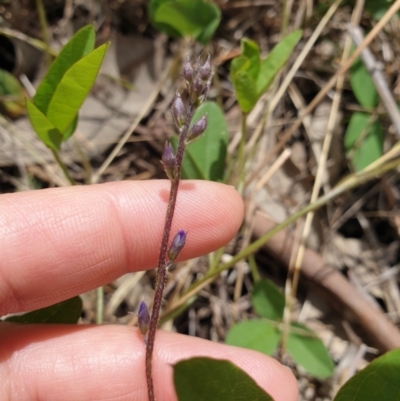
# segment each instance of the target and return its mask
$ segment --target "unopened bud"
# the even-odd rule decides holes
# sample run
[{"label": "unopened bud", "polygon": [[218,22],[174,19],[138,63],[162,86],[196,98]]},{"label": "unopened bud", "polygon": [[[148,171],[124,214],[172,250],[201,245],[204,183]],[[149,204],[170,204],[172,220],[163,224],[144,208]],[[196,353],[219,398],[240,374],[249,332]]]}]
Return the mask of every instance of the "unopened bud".
[{"label": "unopened bud", "polygon": [[176,160],[174,152],[171,145],[170,144],[166,144],[162,157],[162,163],[165,171],[168,177],[171,181],[173,181],[175,176]]},{"label": "unopened bud", "polygon": [[182,128],[185,122],[185,107],[181,97],[179,93],[177,93],[172,105],[172,117],[173,115],[174,122],[178,129]]},{"label": "unopened bud", "polygon": [[138,312],[138,321],[139,329],[142,334],[144,340],[147,345],[147,334],[149,327],[150,321],[150,317],[146,303],[143,300],[140,304]]},{"label": "unopened bud", "polygon": [[202,79],[198,76],[196,76],[192,84],[192,86],[191,88],[193,93],[196,97],[197,98],[203,91],[204,83]]},{"label": "unopened bud", "polygon": [[185,79],[188,83],[191,83],[194,73],[192,65],[188,57],[187,59],[183,66],[182,74]]},{"label": "unopened bud", "polygon": [[199,69],[199,74],[200,78],[204,81],[208,81],[211,77],[212,70],[211,67],[210,56],[209,54],[205,62]]},{"label": "unopened bud", "polygon": [[172,241],[172,242],[168,251],[168,257],[170,261],[174,261],[178,256],[180,252],[184,246],[186,241],[187,233],[183,230],[179,230]]},{"label": "unopened bud", "polygon": [[187,136],[186,141],[187,144],[191,143],[200,137],[204,132],[206,130],[208,121],[207,122],[208,117],[207,113],[197,121],[192,127],[189,132]]}]

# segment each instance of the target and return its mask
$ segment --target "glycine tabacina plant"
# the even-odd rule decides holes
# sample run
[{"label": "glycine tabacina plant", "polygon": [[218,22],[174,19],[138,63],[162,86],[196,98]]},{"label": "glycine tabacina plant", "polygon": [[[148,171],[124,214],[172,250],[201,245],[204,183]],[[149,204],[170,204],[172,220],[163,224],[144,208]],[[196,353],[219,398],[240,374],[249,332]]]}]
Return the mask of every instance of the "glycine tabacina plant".
[{"label": "glycine tabacina plant", "polygon": [[166,274],[168,269],[176,259],[186,243],[187,232],[182,229],[177,232],[169,246],[169,239],[179,186],[183,158],[186,146],[200,137],[207,127],[207,115],[203,116],[191,126],[191,122],[195,111],[206,99],[211,83],[212,70],[209,55],[205,62],[201,63],[200,58],[193,65],[189,59],[184,63],[182,74],[187,84],[188,100],[186,106],[179,93],[177,93],[173,102],[171,110],[174,124],[179,134],[179,140],[177,149],[175,154],[171,145],[167,142],[162,157],[162,164],[171,184],[168,204],[158,262],[154,299],[151,317],[144,301],[140,304],[138,315],[138,322],[146,347],[146,375],[149,401],[155,400],[152,372],[152,357],[156,333],[166,280]]}]

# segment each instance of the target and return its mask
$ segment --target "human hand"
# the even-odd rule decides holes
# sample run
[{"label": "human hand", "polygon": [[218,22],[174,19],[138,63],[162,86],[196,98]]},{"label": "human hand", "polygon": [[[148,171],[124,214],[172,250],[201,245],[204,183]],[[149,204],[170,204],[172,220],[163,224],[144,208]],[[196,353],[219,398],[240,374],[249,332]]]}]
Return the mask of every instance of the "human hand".
[{"label": "human hand", "polygon": [[[145,182],[126,182],[25,192],[0,196],[0,235],[2,255],[0,265],[0,315],[42,308],[105,284],[126,273],[156,266],[169,189],[169,181],[149,181]],[[145,346],[138,330],[130,327],[111,325],[33,325],[27,326],[4,323],[0,324],[0,400],[97,400],[147,400],[147,386],[145,376]],[[171,364],[195,356],[207,356],[231,361],[246,372],[277,401],[297,401],[297,384],[290,371],[271,358],[259,353],[178,334],[159,331],[156,337],[153,364],[154,379],[157,401],[176,401],[173,385]],[[178,259],[183,260],[205,254],[222,246],[232,238],[240,226],[243,216],[242,200],[233,188],[219,184],[200,181],[181,182],[172,233],[181,228],[189,232],[187,242]]]}]

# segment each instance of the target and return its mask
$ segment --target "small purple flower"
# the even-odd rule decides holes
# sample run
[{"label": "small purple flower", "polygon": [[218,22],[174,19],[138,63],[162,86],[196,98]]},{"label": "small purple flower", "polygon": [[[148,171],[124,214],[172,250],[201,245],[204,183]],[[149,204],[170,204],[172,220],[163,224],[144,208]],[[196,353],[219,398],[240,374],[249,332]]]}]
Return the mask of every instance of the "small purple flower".
[{"label": "small purple flower", "polygon": [[185,123],[185,107],[181,97],[179,93],[177,93],[173,102],[171,112],[172,110],[172,114],[174,121],[175,124],[178,129],[181,129]]},{"label": "small purple flower", "polygon": [[170,144],[166,144],[162,157],[162,163],[169,179],[173,181],[175,176],[176,160],[174,152],[171,145]]},{"label": "small purple flower", "polygon": [[187,233],[183,230],[179,230],[172,241],[172,242],[168,251],[168,257],[170,261],[174,261],[178,256],[185,244],[187,236]]},{"label": "small purple flower", "polygon": [[199,69],[199,75],[203,81],[208,81],[211,77],[212,72],[210,60],[210,56],[209,54],[205,62]]},{"label": "small purple flower", "polygon": [[188,83],[191,83],[192,80],[194,75],[194,71],[191,63],[189,58],[188,57],[183,66],[182,74],[185,79]]},{"label": "small purple flower", "polygon": [[188,134],[186,141],[187,144],[191,143],[197,139],[203,134],[207,127],[207,118],[208,118],[207,114],[202,117],[193,125]]},{"label": "small purple flower", "polygon": [[150,315],[146,304],[143,300],[139,305],[138,316],[138,323],[139,329],[143,336],[145,342],[147,342],[147,333],[149,328],[150,320]]}]

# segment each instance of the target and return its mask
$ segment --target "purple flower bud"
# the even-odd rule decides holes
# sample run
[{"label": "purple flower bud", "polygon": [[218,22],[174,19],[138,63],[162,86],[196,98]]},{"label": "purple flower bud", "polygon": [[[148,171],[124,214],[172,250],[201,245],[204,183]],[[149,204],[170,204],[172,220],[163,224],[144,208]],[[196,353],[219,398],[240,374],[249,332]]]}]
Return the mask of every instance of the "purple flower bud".
[{"label": "purple flower bud", "polygon": [[211,77],[212,72],[210,60],[210,56],[209,54],[205,62],[199,69],[199,74],[200,78],[204,81],[208,81]]},{"label": "purple flower bud", "polygon": [[208,121],[207,122],[208,116],[207,114],[202,117],[193,125],[188,134],[186,139],[186,143],[188,144],[194,141],[200,137],[204,132],[206,130]]},{"label": "purple flower bud", "polygon": [[188,57],[184,64],[182,72],[182,74],[185,79],[188,83],[191,83],[193,78],[194,73],[193,68],[190,62],[189,58]]},{"label": "purple flower bud", "polygon": [[185,122],[185,107],[181,97],[179,93],[177,93],[173,102],[171,112],[172,110],[172,114],[174,121],[174,122],[178,129],[182,128]]},{"label": "purple flower bud", "polygon": [[175,236],[172,242],[168,251],[168,257],[170,261],[174,261],[178,256],[180,252],[184,246],[186,241],[187,233],[183,230],[179,230],[177,234]]},{"label": "purple flower bud", "polygon": [[173,181],[175,176],[176,160],[175,155],[173,149],[171,145],[167,143],[164,150],[162,157],[162,163],[164,167],[164,169],[169,179]]},{"label": "purple flower bud", "polygon": [[145,342],[147,342],[147,334],[149,327],[150,321],[150,317],[146,303],[143,300],[140,304],[138,312],[138,321],[139,329],[143,336]]},{"label": "purple flower bud", "polygon": [[202,93],[204,85],[204,83],[202,79],[200,77],[196,76],[191,86],[191,89],[196,98]]}]

